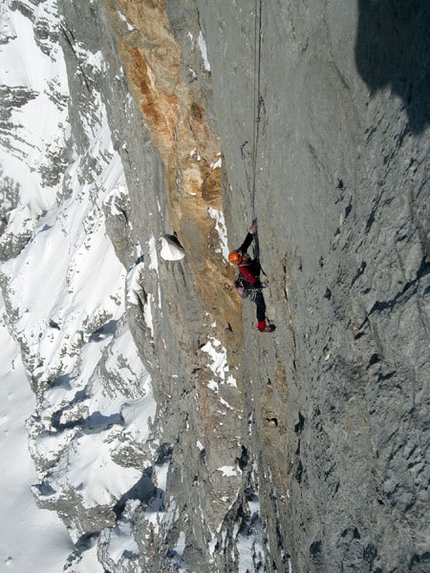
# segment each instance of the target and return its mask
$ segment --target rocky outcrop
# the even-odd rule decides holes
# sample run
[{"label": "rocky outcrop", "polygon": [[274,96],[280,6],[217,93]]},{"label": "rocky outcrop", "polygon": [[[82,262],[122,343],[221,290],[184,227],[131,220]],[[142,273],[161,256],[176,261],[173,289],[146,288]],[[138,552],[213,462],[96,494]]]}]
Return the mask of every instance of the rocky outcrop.
[{"label": "rocky outcrop", "polygon": [[[259,2],[245,7],[232,2],[99,0],[92,2],[58,0],[62,26],[52,31],[46,23],[50,5],[36,15],[20,3],[33,19],[40,48],[49,55],[49,43],[59,39],[65,56],[69,86],[70,140],[60,153],[68,168],[57,197],[60,215],[46,219],[47,227],[67,218],[73,200],[92,205],[83,214],[85,237],[67,266],[68,297],[80,288],[77,267],[103,224],[123,269],[115,271],[111,257],[100,250],[123,284],[124,307],[117,282],[111,288],[115,302],[85,313],[73,338],[55,306],[46,332],[24,331],[17,295],[11,290],[8,309],[39,404],[28,426],[41,479],[34,491],[41,505],[57,510],[71,531],[76,547],[67,569],[79,571],[80,558],[96,546],[98,559],[108,571],[292,571],[301,573],[425,571],[429,566],[428,525],[429,292],[428,81],[428,9],[416,3],[359,2],[356,8],[331,0],[322,5]],[[233,287],[234,275],[225,258],[227,228],[229,248],[239,247],[251,218],[258,216],[261,261],[272,287],[265,293],[269,316],[278,326],[271,336],[257,333],[252,303],[242,305]],[[100,458],[117,477],[88,498],[89,473],[83,461],[96,443]],[[4,288],[18,288],[13,263],[3,271]],[[64,339],[59,356],[46,350],[60,332]],[[89,367],[85,358],[94,345],[100,345],[100,355]],[[152,377],[152,389],[135,355],[136,351]],[[46,455],[45,444],[56,442],[55,454]],[[39,229],[36,242],[42,241],[46,226]],[[13,181],[3,185],[13,196]],[[77,229],[70,221],[65,236]],[[151,416],[138,423],[140,411]],[[18,270],[32,261],[16,263]],[[115,168],[120,161],[124,177]]]}]

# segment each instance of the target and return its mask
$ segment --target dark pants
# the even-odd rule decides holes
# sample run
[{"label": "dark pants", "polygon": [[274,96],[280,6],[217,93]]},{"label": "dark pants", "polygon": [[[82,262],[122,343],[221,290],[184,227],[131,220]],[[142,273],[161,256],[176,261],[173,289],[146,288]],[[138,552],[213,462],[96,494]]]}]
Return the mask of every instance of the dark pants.
[{"label": "dark pants", "polygon": [[256,314],[258,322],[264,321],[266,316],[266,307],[264,297],[261,289],[252,288],[245,291],[246,295],[244,297],[255,302],[256,308]]}]

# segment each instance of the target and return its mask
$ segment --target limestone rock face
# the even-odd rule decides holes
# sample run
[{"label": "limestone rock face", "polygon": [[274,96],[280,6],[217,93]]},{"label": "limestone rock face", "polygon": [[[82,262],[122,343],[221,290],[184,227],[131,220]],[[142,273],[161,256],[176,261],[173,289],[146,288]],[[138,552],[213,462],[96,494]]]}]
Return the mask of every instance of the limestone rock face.
[{"label": "limestone rock face", "polygon": [[[239,367],[246,424],[242,426],[242,442],[258,465],[268,554],[267,570],[319,571],[354,570],[370,571],[425,570],[428,557],[427,433],[429,356],[428,335],[429,205],[428,169],[429,75],[421,54],[428,54],[428,38],[420,31],[410,43],[415,21],[428,22],[428,9],[417,6],[394,13],[390,5],[361,3],[355,9],[334,1],[311,8],[290,3],[274,6],[263,3],[260,22],[252,8],[228,3],[166,2],[167,14],[158,19],[170,27],[168,48],[179,54],[182,70],[169,111],[177,113],[174,123],[184,139],[181,105],[192,94],[219,138],[223,159],[222,197],[231,248],[239,245],[250,220],[258,215],[262,264],[273,285],[267,299],[270,314],[278,326],[271,338],[256,334],[252,305],[244,307],[244,342]],[[144,59],[160,96],[172,66],[168,57],[169,73],[158,79],[155,64],[138,42],[132,54],[123,37],[120,45],[135,95],[163,164],[167,196],[169,222],[182,241],[199,296],[200,272],[183,220],[189,215],[186,199],[175,200],[187,180],[171,176],[172,154],[182,143],[171,142],[154,115],[155,101],[148,99],[148,78],[136,64]],[[205,39],[208,61],[195,65],[196,20]],[[136,13],[130,13],[122,7],[139,33],[148,34]],[[261,22],[261,59],[259,68],[256,56]],[[185,448],[188,440],[182,435],[175,452]],[[172,34],[183,50],[172,48]],[[254,119],[259,114],[258,141]],[[154,37],[146,49],[154,50]],[[213,283],[222,286],[214,272]],[[212,422],[205,418],[206,432]],[[256,189],[252,186],[255,165]]]},{"label": "limestone rock face", "polygon": [[[52,216],[37,236],[66,220],[73,200],[91,205],[84,217],[83,252],[102,221],[118,261],[100,257],[123,282],[124,300],[115,281],[109,305],[84,317],[73,337],[56,309],[44,332],[24,333],[14,290],[5,299],[38,404],[28,426],[41,482],[33,489],[40,505],[57,511],[70,530],[76,548],[64,570],[79,573],[82,555],[95,549],[99,561],[108,572],[287,572],[302,573],[427,571],[430,566],[429,441],[430,314],[429,62],[429,9],[421,2],[360,1],[354,5],[336,0],[320,3],[181,0],[57,0],[61,25],[51,30],[48,17],[52,1],[35,14],[31,4],[15,3],[32,17],[39,48],[49,55],[51,42],[60,42],[66,63],[69,94],[57,99],[63,110],[67,99],[71,134],[53,163],[48,161],[43,185],[61,184],[59,215]],[[258,217],[260,262],[272,285],[264,291],[268,316],[277,326],[271,335],[257,332],[254,304],[239,298],[225,253],[241,244],[252,219]],[[86,497],[83,448],[96,449],[109,468],[109,496]],[[31,238],[34,225],[26,233],[3,235],[1,259],[13,259]],[[4,229],[17,200],[13,181],[4,180],[3,193],[10,201],[1,210]],[[1,99],[17,107],[35,95],[28,91],[0,90]],[[65,337],[60,356],[48,359],[39,349],[57,336]],[[74,294],[78,254],[67,267],[67,296]],[[15,286],[13,261],[1,275],[4,292]],[[101,343],[97,360],[87,366],[88,346]],[[11,122],[7,105],[0,126],[0,137]],[[55,454],[47,456],[44,446],[56,442]],[[63,175],[53,164],[69,167]],[[64,370],[72,356],[73,370]]]},{"label": "limestone rock face", "polygon": [[252,447],[261,467],[262,503],[275,564],[283,571],[282,554],[273,550],[277,543],[292,555],[293,571],[424,571],[428,566],[428,431],[427,427],[429,359],[428,334],[429,236],[428,177],[429,73],[421,57],[429,52],[429,41],[413,23],[429,21],[429,9],[410,2],[398,12],[388,4],[360,2],[356,11],[337,1],[325,5],[309,7],[292,3],[262,7],[261,94],[256,193],[250,202],[247,178],[251,164],[254,59],[253,13],[232,5],[199,3],[206,34],[217,120],[229,185],[223,195],[225,208],[230,210],[229,238],[231,246],[239,244],[246,222],[255,214],[259,219],[262,265],[271,279],[270,312],[279,327],[270,339],[256,336],[250,327],[252,309],[245,309],[246,331],[244,361],[245,409],[253,409],[255,424]]}]

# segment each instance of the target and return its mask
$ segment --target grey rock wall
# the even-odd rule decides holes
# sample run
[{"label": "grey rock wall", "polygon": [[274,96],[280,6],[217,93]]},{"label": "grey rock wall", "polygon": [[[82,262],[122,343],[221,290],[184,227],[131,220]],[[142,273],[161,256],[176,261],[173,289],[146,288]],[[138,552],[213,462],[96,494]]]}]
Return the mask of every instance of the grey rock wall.
[{"label": "grey rock wall", "polygon": [[[71,112],[73,125],[78,121],[78,110],[85,109],[93,84],[99,88],[106,106],[114,144],[121,156],[128,187],[104,200],[106,227],[119,258],[129,272],[127,282],[128,299],[127,316],[139,353],[153,379],[154,394],[158,403],[154,432],[163,445],[159,456],[155,455],[151,476],[158,495],[138,495],[139,506],[127,505],[118,515],[118,527],[129,527],[129,534],[139,547],[139,557],[135,561],[125,558],[115,563],[109,558],[110,532],[105,528],[99,542],[99,558],[109,570],[177,571],[180,565],[192,571],[221,571],[231,567],[236,569],[235,538],[240,525],[253,521],[250,532],[259,520],[247,506],[256,497],[243,491],[255,481],[252,468],[243,473],[237,465],[241,455],[241,395],[236,385],[226,383],[224,371],[216,373],[206,346],[211,339],[217,345],[217,333],[204,301],[199,298],[189,260],[190,252],[180,261],[165,260],[160,256],[161,238],[174,233],[166,197],[165,170],[148,127],[128,89],[124,70],[117,51],[117,38],[127,38],[132,46],[135,41],[133,34],[119,15],[121,6],[111,10],[102,3],[89,6],[84,2],[62,2],[61,7],[65,25],[62,39],[71,78]],[[107,63],[103,74],[78,58],[81,53],[95,53],[100,48]],[[203,83],[193,87],[201,99],[210,96],[210,88]],[[86,148],[85,134],[77,129],[76,142]],[[167,482],[163,484],[160,477],[168,468]],[[186,540],[181,552],[177,548],[183,535]],[[258,560],[258,547],[249,552]]]},{"label": "grey rock wall", "polygon": [[[234,407],[244,412],[239,441],[258,469],[268,571],[328,572],[339,571],[424,571],[428,566],[428,377],[429,373],[428,298],[429,243],[428,180],[428,40],[425,33],[428,11],[421,3],[392,4],[360,2],[355,6],[333,1],[320,5],[262,2],[260,80],[256,62],[256,5],[226,2],[216,3],[197,0],[165,3],[173,34],[184,50],[183,75],[221,140],[224,172],[223,201],[231,248],[240,244],[249,221],[258,216],[262,264],[273,285],[266,295],[269,315],[278,328],[271,337],[256,333],[253,305],[243,305],[243,392]],[[221,463],[216,438],[208,438],[208,417],[201,426],[198,385],[205,379],[204,366],[195,356],[205,332],[204,310],[193,287],[193,275],[185,262],[165,264],[157,274],[143,276],[142,297],[156,296],[156,283],[161,277],[161,313],[152,339],[138,309],[131,308],[129,318],[139,347],[153,374],[161,412],[168,421],[164,428],[165,441],[173,446],[169,490],[180,507],[176,526],[165,532],[167,545],[174,544],[180,528],[186,528],[188,544],[185,559],[191,569],[229,570],[228,562],[218,557],[212,565],[208,549],[211,527],[223,520],[228,531],[234,517],[212,512],[204,500],[220,490],[195,455],[194,438],[204,435],[213,467]],[[120,74],[102,78],[112,126],[125,165],[130,195],[130,217],[136,238],[145,246],[150,236],[173,232],[162,198],[164,193],[163,167],[146,128],[132,102],[126,110],[120,107],[128,90]],[[103,30],[99,40],[120,71],[108,20],[100,4],[95,22],[89,13],[90,25]],[[186,32],[196,35],[199,25],[206,41],[210,70],[205,69]],[[257,143],[254,120],[259,94],[260,101]],[[224,437],[237,433],[237,426],[226,426]],[[170,570],[172,560],[167,558],[161,567]],[[254,152],[256,188],[253,192]]]},{"label": "grey rock wall", "polygon": [[428,483],[429,271],[428,97],[429,93],[428,38],[423,31],[430,19],[425,3],[359,2],[356,7],[335,1],[320,5],[262,3],[261,108],[254,212],[247,177],[252,166],[251,149],[255,62],[252,7],[198,2],[211,65],[216,123],[221,138],[228,181],[223,196],[229,222],[230,247],[240,244],[247,222],[255,213],[259,221],[262,264],[272,283],[268,309],[278,328],[271,339],[254,334],[253,308],[244,308],[245,329],[244,364],[245,400],[254,417],[252,449],[263,472],[264,509],[270,543],[273,570],[286,570],[282,551],[291,553],[294,571],[425,571],[428,565]]}]

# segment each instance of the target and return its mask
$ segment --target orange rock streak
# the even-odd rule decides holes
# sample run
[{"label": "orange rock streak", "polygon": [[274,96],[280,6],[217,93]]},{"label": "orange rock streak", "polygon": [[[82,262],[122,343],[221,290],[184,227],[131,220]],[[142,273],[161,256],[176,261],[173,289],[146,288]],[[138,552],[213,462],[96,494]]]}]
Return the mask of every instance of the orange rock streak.
[{"label": "orange rock streak", "polygon": [[[158,0],[117,0],[117,6],[133,29],[129,34],[117,38],[120,54],[127,72],[130,90],[139,105],[156,147],[165,166],[165,183],[168,195],[167,201],[170,220],[177,235],[186,252],[187,259],[194,273],[197,289],[205,302],[210,313],[217,321],[221,340],[227,343],[226,337],[231,338],[231,328],[237,338],[241,328],[239,301],[235,292],[231,289],[232,271],[213,247],[216,243],[214,222],[207,211],[210,206],[221,211],[222,206],[221,187],[221,169],[213,167],[221,155],[219,137],[210,130],[203,107],[193,99],[188,86],[182,76],[182,53],[172,34],[163,2]],[[111,15],[117,12],[112,7]]]}]

